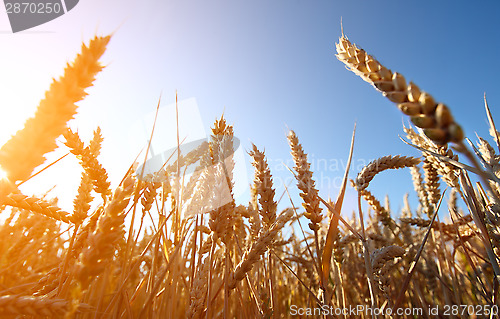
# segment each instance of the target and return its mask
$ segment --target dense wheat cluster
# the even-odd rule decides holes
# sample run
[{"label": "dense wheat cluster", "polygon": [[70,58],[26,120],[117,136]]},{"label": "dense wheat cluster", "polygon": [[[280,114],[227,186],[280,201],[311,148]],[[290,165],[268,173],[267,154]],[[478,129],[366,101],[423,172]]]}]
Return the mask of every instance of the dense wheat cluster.
[{"label": "dense wheat cluster", "polygon": [[[482,305],[473,311],[479,317],[497,318],[500,277],[500,221],[500,157],[497,153],[498,134],[487,106],[494,146],[481,137],[473,153],[463,144],[464,132],[454,120],[449,109],[400,75],[389,70],[342,35],[337,46],[337,58],[397,104],[416,126],[404,128],[407,140],[421,151],[421,157],[387,155],[368,164],[350,182],[359,195],[359,209],[353,213],[341,211],[348,176],[336,201],[324,200],[317,189],[307,156],[307,145],[302,146],[297,135],[290,130],[288,141],[295,166],[290,169],[298,184],[290,191],[300,195],[302,202],[280,211],[273,183],[273,176],[262,148],[253,145],[249,152],[255,172],[250,203],[237,203],[233,197],[234,174],[234,128],[222,117],[215,121],[209,141],[186,154],[173,154],[176,160],[154,174],[146,175],[140,168],[142,163],[132,163],[121,181],[110,181],[99,159],[103,138],[98,128],[90,141],[83,141],[75,129],[67,125],[78,109],[75,103],[82,99],[102,68],[99,61],[111,37],[95,37],[65,70],[61,78],[53,82],[33,117],[0,150],[0,167],[8,176],[0,181],[0,214],[4,217],[0,229],[0,318],[290,318],[294,317],[339,318],[445,317],[453,305]],[[80,162],[82,173],[72,212],[57,208],[57,199],[38,194],[24,194],[19,186],[47,164],[43,156],[57,148],[56,141]],[[381,173],[391,169],[407,169],[412,177],[419,204],[411,208],[406,196],[402,211],[392,211],[387,199],[384,205],[370,191],[370,183]],[[378,314],[367,310],[354,313],[344,310],[359,306],[381,310]],[[397,309],[424,309],[420,312],[397,314]],[[453,313],[455,318],[473,318],[470,312]],[[185,181],[182,174],[189,167],[193,168],[191,177]],[[439,314],[428,314],[430,308],[437,309]],[[462,164],[459,154],[469,161]]]}]

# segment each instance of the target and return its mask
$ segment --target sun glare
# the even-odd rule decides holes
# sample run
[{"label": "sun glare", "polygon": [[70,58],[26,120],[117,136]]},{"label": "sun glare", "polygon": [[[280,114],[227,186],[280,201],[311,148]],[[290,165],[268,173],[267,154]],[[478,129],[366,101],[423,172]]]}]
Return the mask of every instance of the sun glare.
[{"label": "sun glare", "polygon": [[5,171],[0,167],[0,180],[8,178],[7,177],[7,175]]}]

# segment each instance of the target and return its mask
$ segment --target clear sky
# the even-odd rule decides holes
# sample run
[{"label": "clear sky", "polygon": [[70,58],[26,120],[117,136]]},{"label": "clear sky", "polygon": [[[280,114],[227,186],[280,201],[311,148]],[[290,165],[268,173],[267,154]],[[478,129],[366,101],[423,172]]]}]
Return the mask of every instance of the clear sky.
[{"label": "clear sky", "polygon": [[[0,9],[0,144],[4,143],[34,111],[53,77],[61,76],[65,63],[74,58],[81,44],[95,35],[115,33],[102,60],[107,66],[98,77],[86,100],[80,103],[79,115],[71,124],[87,141],[98,124],[102,127],[104,138],[102,161],[115,185],[141,147],[133,137],[137,122],[148,118],[162,96],[161,105],[166,108],[175,101],[176,89],[180,100],[195,99],[198,112],[191,123],[188,116],[181,124],[207,131],[215,118],[224,113],[241,142],[243,153],[249,150],[252,142],[266,151],[277,185],[292,177],[280,163],[291,163],[285,132],[294,129],[311,159],[321,195],[336,197],[348,152],[353,125],[358,123],[351,178],[372,159],[391,154],[419,156],[418,152],[401,142],[403,116],[395,106],[345,67],[335,57],[335,43],[341,34],[340,23],[342,17],[344,31],[351,41],[361,46],[391,70],[399,72],[449,107],[469,137],[475,140],[475,133],[489,138],[482,94],[486,92],[494,117],[500,124],[500,18],[500,1],[378,1],[254,0],[250,1],[134,0],[81,0],[75,8],[60,18],[26,31],[12,35],[5,10]],[[412,192],[411,179],[408,171],[386,173],[376,178],[371,188],[381,201],[386,193],[390,193],[392,208],[400,208],[404,192]],[[65,173],[54,192],[63,191],[74,195],[79,182],[79,172]],[[44,192],[57,182],[51,181],[33,180],[27,191]],[[347,207],[354,207],[354,191],[349,191]],[[248,175],[243,184],[252,179],[252,170],[246,154]],[[59,204],[69,210],[70,196]],[[70,158],[60,164],[65,167],[75,164]],[[173,125],[166,119],[159,126]]]}]

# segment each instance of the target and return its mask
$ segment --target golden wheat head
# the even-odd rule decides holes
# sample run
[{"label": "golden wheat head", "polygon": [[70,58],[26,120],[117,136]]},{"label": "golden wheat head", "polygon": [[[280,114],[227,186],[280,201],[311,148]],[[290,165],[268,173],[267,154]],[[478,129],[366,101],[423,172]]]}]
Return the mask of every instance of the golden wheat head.
[{"label": "golden wheat head", "polygon": [[458,143],[462,141],[464,137],[462,129],[455,121],[450,111],[447,106],[441,103],[437,103],[431,95],[422,91],[414,84],[410,82],[408,85],[403,75],[393,72],[385,67],[365,51],[349,41],[343,34],[336,46],[337,58],[347,66],[353,72],[372,85],[391,101],[397,104],[399,109],[406,115],[410,116],[412,122],[418,127],[422,128],[425,134],[434,142],[439,145],[443,145],[452,142]]}]

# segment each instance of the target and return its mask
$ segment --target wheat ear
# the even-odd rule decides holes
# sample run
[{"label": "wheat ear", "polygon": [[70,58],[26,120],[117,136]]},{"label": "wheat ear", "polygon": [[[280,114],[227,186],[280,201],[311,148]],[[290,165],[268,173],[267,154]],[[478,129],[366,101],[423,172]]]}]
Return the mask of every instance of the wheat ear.
[{"label": "wheat ear", "polygon": [[241,262],[236,267],[229,279],[229,287],[233,290],[238,282],[245,278],[245,276],[253,267],[253,266],[260,258],[277,237],[279,231],[282,229],[286,222],[290,220],[293,215],[293,210],[286,210],[277,218],[275,223],[268,229],[262,232],[260,236],[253,242],[249,250],[245,252]]},{"label": "wheat ear", "polygon": [[[87,171],[83,171],[81,177],[81,182],[79,187],[77,196],[74,201],[74,209],[72,217],[76,224],[81,224],[88,214],[90,208],[90,204],[93,199],[91,192],[93,188],[92,180]],[[96,157],[100,154],[101,146],[103,139],[101,134],[101,130],[99,127],[94,131],[94,135],[88,147],[89,153]],[[83,144],[78,137],[79,146],[83,148]]]},{"label": "wheat ear", "polygon": [[92,181],[87,172],[83,171],[81,176],[81,180],[77,195],[73,202],[74,204],[74,209],[73,213],[71,217],[75,222],[77,224],[81,224],[87,216],[90,209],[90,203],[92,202],[93,198],[91,194],[92,188]]},{"label": "wheat ear", "polygon": [[412,167],[420,163],[420,159],[412,157],[400,156],[394,156],[388,155],[375,160],[371,162],[361,170],[356,179],[354,183],[358,191],[366,189],[373,178],[377,174],[385,170],[390,169],[397,169],[407,167]]},{"label": "wheat ear", "polygon": [[297,136],[293,130],[291,130],[288,135],[288,139],[291,150],[291,152],[295,165],[294,169],[297,173],[296,178],[298,181],[298,187],[301,191],[300,195],[304,202],[303,205],[306,211],[303,215],[311,221],[309,225],[310,229],[317,231],[323,218],[321,212],[322,210],[319,206],[318,190],[315,187],[315,183],[312,177],[313,173],[310,169],[310,165],[307,159],[307,156],[304,151],[301,144],[300,144]]},{"label": "wheat ear", "polygon": [[425,181],[424,188],[426,192],[427,200],[429,204],[425,211],[429,218],[431,217],[434,211],[434,207],[439,201],[441,196],[441,192],[439,188],[440,184],[437,170],[433,166],[431,162],[426,157],[423,162],[423,168],[425,176]]},{"label": "wheat ear", "polygon": [[[428,211],[429,209],[429,203],[427,198],[427,194],[426,194],[424,181],[420,170],[418,166],[415,166],[410,168],[411,173],[413,182],[414,189],[416,192],[423,211]],[[411,210],[408,209],[407,212],[411,213]]]},{"label": "wheat ear", "polygon": [[44,154],[52,151],[57,147],[56,138],[63,134],[66,128],[67,122],[73,118],[77,110],[75,103],[83,99],[86,95],[85,89],[91,86],[97,73],[102,70],[99,60],[104,52],[111,36],[95,37],[87,46],[82,44],[82,50],[72,64],[68,64],[61,78],[52,82],[49,90],[45,93],[45,97],[40,103],[34,116],[26,121],[23,129],[18,131],[11,139],[0,148],[0,165],[11,181],[26,180],[31,174],[34,168],[42,164],[45,160]]},{"label": "wheat ear", "polygon": [[232,191],[233,187],[233,176],[234,162],[232,156],[234,151],[233,146],[234,133],[231,125],[226,124],[225,118],[221,116],[220,120],[216,120],[212,133],[212,140],[210,143],[210,153],[214,169],[215,185],[213,185],[215,199],[214,199],[215,209],[210,212],[209,226],[216,236],[220,238],[226,245],[232,236],[233,216],[235,208],[235,204]]},{"label": "wheat ear", "polygon": [[397,104],[399,109],[405,114],[409,116],[414,124],[424,130],[425,135],[438,145],[443,145],[452,142],[459,143],[464,139],[464,134],[461,127],[455,122],[451,113],[447,106],[441,103],[436,103],[432,96],[422,91],[414,84],[410,82],[408,85],[403,75],[393,72],[382,65],[372,56],[365,51],[349,41],[344,34],[336,45],[337,58],[347,66],[352,71],[384,94],[388,99]]},{"label": "wheat ear", "polygon": [[123,224],[125,219],[125,209],[129,202],[130,197],[133,193],[135,182],[132,177],[127,177],[124,181],[122,186],[118,187],[114,194],[112,199],[106,206],[104,213],[100,218],[98,222],[97,229],[88,237],[89,245],[82,253],[79,269],[78,278],[85,289],[92,277],[101,273],[106,266],[106,262],[113,256],[115,247],[119,240],[124,234]]},{"label": "wheat ear", "polygon": [[272,177],[265,157],[264,152],[259,151],[257,147],[252,144],[252,151],[249,153],[253,160],[252,164],[255,168],[254,188],[259,196],[260,209],[259,211],[263,222],[268,227],[274,223],[276,219],[277,204],[274,200],[275,192],[273,185]]},{"label": "wheat ear", "polygon": [[73,221],[66,212],[62,210],[58,207],[51,204],[41,199],[34,197],[29,197],[25,195],[21,194],[11,194],[0,200],[0,205],[6,205],[19,208],[24,209],[47,216],[56,220],[62,221],[66,223],[70,223]]},{"label": "wheat ear", "polygon": [[[458,177],[460,169],[451,164],[442,160],[428,152],[422,152],[425,158],[442,177],[443,181],[452,188],[456,188],[458,190],[460,187]],[[426,136],[420,135],[411,128],[404,127],[404,131],[409,139],[416,145],[427,150],[429,150],[458,162],[458,155],[454,154],[446,145],[438,146],[434,145]]]},{"label": "wheat ear", "polygon": [[[107,196],[111,194],[110,183],[108,180],[108,176],[106,171],[99,162],[96,155],[91,151],[97,148],[95,140],[87,147],[85,147],[78,134],[70,129],[67,129],[63,134],[66,140],[65,144],[71,149],[71,153],[79,157],[81,165],[91,180],[95,191],[102,195],[104,202]],[[97,154],[99,154],[99,149],[97,149]]]},{"label": "wheat ear", "polygon": [[[61,299],[52,299],[40,297],[33,297],[14,295],[6,295],[4,296],[0,296],[0,315],[18,315],[23,316],[28,315],[37,317],[41,315],[46,317],[55,318],[64,316],[69,309],[70,303],[69,301]],[[92,308],[85,304],[80,304],[77,311],[82,312],[92,310]]]},{"label": "wheat ear", "polygon": [[378,279],[379,288],[383,291],[387,299],[389,299],[388,291],[387,291],[389,284],[389,273],[393,265],[389,262],[394,259],[400,257],[404,256],[405,250],[401,247],[396,245],[392,245],[377,250],[373,252],[371,258],[373,275]]},{"label": "wheat ear", "polygon": [[209,263],[207,257],[201,266],[199,268],[195,278],[194,277],[193,285],[190,292],[190,304],[186,316],[188,318],[200,318],[203,312],[204,304],[206,297],[207,290],[206,289],[208,279]]}]

